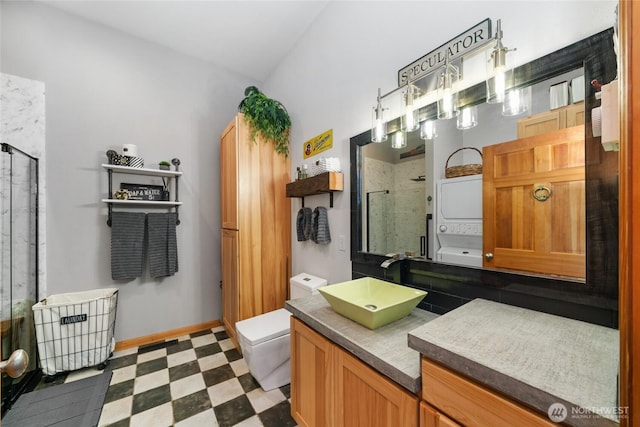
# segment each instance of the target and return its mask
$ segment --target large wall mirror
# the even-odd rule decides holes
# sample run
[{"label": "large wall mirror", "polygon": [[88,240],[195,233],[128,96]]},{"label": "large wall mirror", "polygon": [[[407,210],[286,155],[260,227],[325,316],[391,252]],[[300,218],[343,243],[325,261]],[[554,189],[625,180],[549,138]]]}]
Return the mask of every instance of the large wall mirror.
[{"label": "large wall mirror", "polygon": [[[484,162],[479,153],[485,147],[520,139],[532,119],[551,111],[561,111],[565,118],[562,127],[582,126],[584,149],[580,148],[584,165],[580,184],[562,194],[565,223],[561,227],[574,229],[573,236],[565,240],[582,240],[569,249],[582,255],[582,265],[576,273],[567,274],[565,279],[611,290],[617,279],[610,274],[616,271],[617,256],[613,262],[602,254],[617,254],[617,153],[603,151],[599,138],[593,137],[591,126],[591,109],[599,105],[592,79],[606,84],[616,77],[616,60],[612,40],[612,30],[607,30],[515,69],[517,84],[529,94],[526,113],[504,117],[501,104],[485,103],[486,90],[482,83],[460,92],[460,104],[477,108],[477,127],[459,131],[456,119],[436,120],[436,136],[431,139],[421,139],[420,131],[406,133],[406,146],[400,149],[391,148],[389,143],[372,143],[369,130],[351,139],[352,231],[352,260],[359,263],[372,258],[367,255],[405,254],[416,261],[446,263],[470,267],[497,268],[487,264],[482,232],[482,174],[445,179],[445,166]],[[437,111],[435,104],[422,107],[419,114],[422,120],[435,118]],[[400,119],[393,119],[387,125],[390,140],[400,125]],[[512,231],[496,227],[497,241]],[[521,266],[513,270],[525,274],[541,274]],[[558,99],[558,94],[566,96],[566,100]],[[578,215],[568,212],[578,209]],[[548,273],[560,277],[565,274]]]}]

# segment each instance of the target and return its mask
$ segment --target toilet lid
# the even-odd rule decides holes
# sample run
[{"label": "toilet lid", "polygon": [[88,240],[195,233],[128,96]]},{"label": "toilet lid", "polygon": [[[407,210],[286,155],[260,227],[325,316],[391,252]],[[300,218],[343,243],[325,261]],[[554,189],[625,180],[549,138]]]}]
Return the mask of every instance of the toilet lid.
[{"label": "toilet lid", "polygon": [[261,343],[281,336],[289,333],[290,327],[290,319],[291,313],[285,309],[277,310],[253,317],[236,323],[236,332],[240,335],[251,345],[256,345]]}]

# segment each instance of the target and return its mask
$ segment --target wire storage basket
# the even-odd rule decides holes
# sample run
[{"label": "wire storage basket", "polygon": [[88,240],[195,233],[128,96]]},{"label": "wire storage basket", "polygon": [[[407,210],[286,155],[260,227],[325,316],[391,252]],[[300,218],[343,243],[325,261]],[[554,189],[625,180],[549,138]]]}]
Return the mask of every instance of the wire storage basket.
[{"label": "wire storage basket", "polygon": [[104,364],[112,353],[115,346],[114,333],[118,291],[115,287],[89,291],[52,295],[34,305],[33,310],[39,361],[44,374],[50,376],[63,372]]},{"label": "wire storage basket", "polygon": [[453,155],[465,149],[474,150],[479,154],[482,160],[482,152],[476,148],[472,147],[463,147],[452,152],[447,159],[445,166],[445,178],[450,178],[459,177],[478,174],[482,174],[482,164],[467,164],[456,166],[448,167],[449,161]]}]

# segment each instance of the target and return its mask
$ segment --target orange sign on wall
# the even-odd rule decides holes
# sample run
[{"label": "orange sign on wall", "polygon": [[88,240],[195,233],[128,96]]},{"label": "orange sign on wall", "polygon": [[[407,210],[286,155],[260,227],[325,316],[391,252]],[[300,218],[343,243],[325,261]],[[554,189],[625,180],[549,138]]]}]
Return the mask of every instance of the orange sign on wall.
[{"label": "orange sign on wall", "polygon": [[315,155],[328,149],[332,148],[333,144],[333,130],[331,129],[303,143],[303,156],[305,159]]}]

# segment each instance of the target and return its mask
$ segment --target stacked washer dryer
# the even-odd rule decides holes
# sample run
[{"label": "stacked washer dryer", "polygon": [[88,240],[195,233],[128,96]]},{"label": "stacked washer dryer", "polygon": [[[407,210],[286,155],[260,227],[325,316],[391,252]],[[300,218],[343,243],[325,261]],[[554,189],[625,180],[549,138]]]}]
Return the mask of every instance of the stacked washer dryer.
[{"label": "stacked washer dryer", "polygon": [[435,258],[440,262],[477,267],[482,267],[482,174],[439,180],[437,184],[437,204],[436,229],[440,247]]}]

